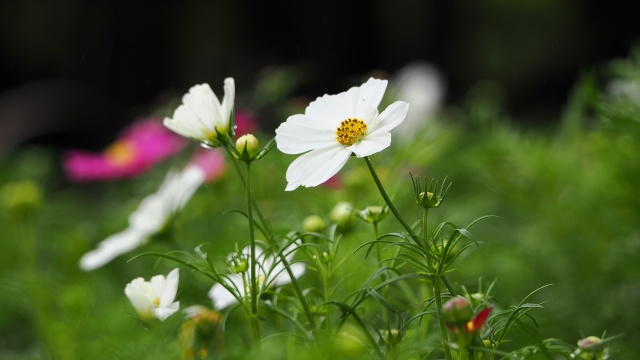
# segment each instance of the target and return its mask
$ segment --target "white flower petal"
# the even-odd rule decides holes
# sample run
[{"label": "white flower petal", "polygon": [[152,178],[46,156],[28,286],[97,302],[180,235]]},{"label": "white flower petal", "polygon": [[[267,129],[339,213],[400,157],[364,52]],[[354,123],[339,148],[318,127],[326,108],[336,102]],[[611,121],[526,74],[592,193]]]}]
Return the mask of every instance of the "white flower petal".
[{"label": "white flower petal", "polygon": [[297,154],[318,148],[330,145],[335,144],[335,129],[325,128],[327,129],[321,129],[310,126],[313,122],[303,115],[293,115],[276,129],[276,141],[278,149],[282,152],[288,154]]},{"label": "white flower petal", "polygon": [[235,84],[233,78],[227,78],[224,82],[224,90],[225,94],[222,103],[218,99],[208,84],[202,84],[193,86],[188,93],[183,96],[182,100],[183,104],[178,107],[174,113],[173,119],[169,118],[164,118],[164,125],[173,131],[181,135],[201,141],[208,139],[215,135],[215,131],[223,132],[228,131],[231,113],[233,112],[235,96]]},{"label": "white flower petal", "polygon": [[163,124],[171,130],[183,136],[201,140],[204,138],[204,131],[210,130],[209,125],[203,121],[197,114],[192,107],[184,105],[180,105],[174,112],[173,118],[164,118]]},{"label": "white flower petal", "polygon": [[189,165],[181,171],[175,185],[167,195],[169,208],[171,213],[174,213],[183,208],[196,191],[205,181],[206,175],[203,169],[195,165]]},{"label": "white flower petal", "polygon": [[377,131],[389,131],[401,124],[404,120],[406,116],[407,112],[409,108],[409,104],[401,101],[397,101],[390,105],[381,113],[377,117],[370,126],[368,123],[369,129],[368,128],[369,134],[371,134]]},{"label": "white flower petal", "polygon": [[[221,310],[233,304],[238,303],[236,297],[227,290],[222,284],[216,283],[210,290],[208,293],[208,297],[213,301],[213,305],[216,309]],[[242,297],[245,297],[242,276],[239,274],[230,274],[227,279],[223,280],[227,284],[231,285],[232,288],[236,288],[239,292]]]},{"label": "white flower petal", "polygon": [[354,144],[347,148],[351,151],[359,158],[363,157],[368,156],[381,151],[390,146],[391,140],[391,134],[386,131],[378,131],[371,134],[367,135],[365,139]]},{"label": "white flower petal", "polygon": [[299,186],[303,186],[307,187],[316,186],[325,182],[339,171],[347,161],[351,153],[348,149],[336,143],[336,145],[324,148],[315,149],[298,157],[289,167],[286,173],[286,177],[288,184],[285,190],[289,191],[293,190]]},{"label": "white flower petal", "polygon": [[[276,274],[274,278],[270,283],[270,285],[275,286],[280,286],[285,285],[292,282],[292,280],[285,268],[283,267],[276,269],[279,270]],[[293,263],[295,264],[290,264],[290,268],[294,277],[297,278],[301,277],[304,273],[306,269],[305,265],[301,263]]]},{"label": "white flower petal", "polygon": [[179,281],[179,268],[176,268],[169,273],[164,281],[164,286],[160,295],[160,302],[159,307],[168,307],[172,306],[172,302],[174,301],[177,294],[178,285]]},{"label": "white flower petal", "polygon": [[315,101],[311,102],[304,112],[310,127],[322,129],[330,129],[335,130],[339,125],[341,121],[345,119],[345,115],[347,111],[345,102],[343,94],[337,95],[325,95],[316,99]]},{"label": "white flower petal", "polygon": [[82,256],[79,262],[79,266],[84,271],[90,271],[101,267],[111,261],[115,258],[134,249],[140,245],[146,236],[145,234],[131,228],[128,228],[123,231],[110,236],[98,244],[96,249],[86,253]]},{"label": "white flower petal", "polygon": [[130,301],[135,310],[140,314],[150,313],[153,306],[152,301],[149,296],[153,291],[153,288],[150,283],[146,282],[142,277],[138,277],[126,285],[125,290],[125,294]]},{"label": "white flower petal", "polygon": [[355,117],[366,120],[373,118],[377,113],[377,109],[382,99],[387,86],[387,80],[383,80],[371,78],[360,87],[357,96],[355,107]]},{"label": "white flower petal", "polygon": [[162,321],[166,320],[165,319],[179,310],[179,301],[175,302],[168,307],[162,308],[153,308],[152,311],[155,317]]},{"label": "white flower petal", "polygon": [[218,119],[221,120],[218,124],[219,127],[226,127],[228,128],[231,115],[233,111],[235,99],[235,84],[234,79],[229,77],[224,80],[224,97],[222,103],[220,107],[220,115]]}]

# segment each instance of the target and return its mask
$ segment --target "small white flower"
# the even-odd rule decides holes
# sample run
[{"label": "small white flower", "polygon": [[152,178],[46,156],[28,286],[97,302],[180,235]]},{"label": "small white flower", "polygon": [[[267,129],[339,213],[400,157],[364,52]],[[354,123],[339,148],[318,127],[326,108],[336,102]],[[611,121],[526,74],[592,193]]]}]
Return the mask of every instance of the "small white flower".
[{"label": "small white flower", "polygon": [[179,279],[179,269],[177,268],[169,273],[166,278],[162,275],[157,275],[153,277],[147,282],[141,277],[132,280],[125,288],[125,293],[128,298],[140,317],[145,319],[155,317],[162,321],[174,313],[179,310],[179,301],[174,302],[176,296]]},{"label": "small white flower", "polygon": [[174,214],[184,206],[194,193],[205,181],[205,173],[203,169],[195,165],[189,165],[180,172],[169,172],[159,190],[143,199],[136,210],[129,217],[129,226],[123,231],[110,236],[98,244],[97,248],[83,255],[79,263],[81,269],[85,271],[91,271],[104,265],[117,257],[138,247],[150,236],[160,231]]},{"label": "small white flower", "polygon": [[396,101],[379,114],[377,109],[385,92],[388,81],[370,78],[366,83],[359,87],[353,87],[347,91],[336,95],[325,95],[310,103],[303,114],[292,115],[276,129],[276,141],[279,150],[287,154],[302,154],[289,167],[286,174],[288,184],[285,190],[290,191],[300,186],[311,187],[324,183],[341,169],[352,154],[361,157],[369,156],[388,147],[391,142],[390,130],[402,123],[408,110],[408,103]]},{"label": "small white flower", "polygon": [[[292,281],[284,266],[280,260],[279,256],[266,255],[260,247],[256,245],[256,256],[258,264],[257,273],[257,279],[259,287],[259,292],[264,292],[269,286],[280,286],[288,284]],[[210,290],[208,295],[213,302],[214,308],[221,310],[237,302],[236,297],[232,294],[221,284],[217,282]],[[285,257],[290,266],[293,276],[297,279],[305,273],[305,265],[300,263],[290,264],[295,252],[295,248],[300,244],[294,243],[284,250]],[[236,289],[237,292],[242,298],[246,297],[242,274],[230,274],[223,281],[232,288]],[[250,270],[246,272],[247,282],[247,287],[250,287]],[[248,246],[243,249],[243,253],[247,256],[251,254]]]},{"label": "small white flower", "polygon": [[224,97],[221,103],[208,84],[194,85],[182,99],[182,104],[175,110],[173,118],[164,118],[164,125],[173,131],[183,136],[197,140],[206,144],[215,145],[215,140],[218,134],[227,134],[229,131],[229,125],[234,106],[235,90],[234,78],[226,78],[224,81]]}]

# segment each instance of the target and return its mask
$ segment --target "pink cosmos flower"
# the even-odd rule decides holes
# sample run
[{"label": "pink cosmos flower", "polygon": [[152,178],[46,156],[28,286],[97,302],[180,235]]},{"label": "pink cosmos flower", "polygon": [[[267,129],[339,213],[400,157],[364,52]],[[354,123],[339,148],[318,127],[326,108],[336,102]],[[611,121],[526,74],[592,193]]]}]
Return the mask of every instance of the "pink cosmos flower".
[{"label": "pink cosmos flower", "polygon": [[64,158],[64,167],[68,177],[73,181],[81,181],[110,180],[138,176],[160,161],[176,153],[185,145],[185,141],[165,128],[160,120],[153,118],[147,118],[136,122],[126,129],[117,140],[100,153],[92,153],[80,150],[70,150]]}]

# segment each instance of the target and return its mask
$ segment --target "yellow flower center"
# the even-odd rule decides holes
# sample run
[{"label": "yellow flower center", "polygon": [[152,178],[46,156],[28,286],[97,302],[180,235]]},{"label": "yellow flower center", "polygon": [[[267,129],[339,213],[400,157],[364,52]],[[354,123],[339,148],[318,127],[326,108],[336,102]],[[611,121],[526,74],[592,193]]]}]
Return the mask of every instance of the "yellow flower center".
[{"label": "yellow flower center", "polygon": [[153,299],[153,306],[156,308],[158,308],[160,303],[160,299],[156,297],[156,298]]},{"label": "yellow flower center", "polygon": [[126,141],[118,141],[109,146],[105,151],[105,154],[111,163],[118,165],[122,165],[130,162],[134,159],[135,155],[135,149],[133,145]]},{"label": "yellow flower center", "polygon": [[367,130],[367,125],[363,120],[355,118],[349,118],[340,122],[340,126],[336,129],[336,141],[343,145],[352,145],[357,142],[361,140],[365,137]]}]

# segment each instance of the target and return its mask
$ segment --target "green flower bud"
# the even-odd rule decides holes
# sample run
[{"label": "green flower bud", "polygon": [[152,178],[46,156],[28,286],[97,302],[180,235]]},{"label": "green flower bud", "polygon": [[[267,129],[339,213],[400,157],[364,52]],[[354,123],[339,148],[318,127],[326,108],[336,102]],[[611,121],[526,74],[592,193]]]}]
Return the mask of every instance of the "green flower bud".
[{"label": "green flower bud", "polygon": [[236,274],[240,273],[244,273],[248,271],[248,259],[244,254],[240,253],[235,253],[230,255],[228,259],[228,264],[231,271]]},{"label": "green flower bud", "polygon": [[433,193],[431,192],[421,192],[417,198],[416,201],[420,206],[427,208],[436,208],[440,206],[441,202],[442,199]]},{"label": "green flower bud", "polygon": [[348,227],[352,224],[353,216],[353,208],[351,204],[347,202],[339,202],[331,211],[329,215],[332,221],[343,227]]},{"label": "green flower bud", "polygon": [[257,139],[254,135],[250,134],[245,134],[240,137],[236,142],[236,148],[240,155],[240,159],[244,161],[248,161],[252,160],[255,155],[259,152],[259,143]]},{"label": "green flower bud", "polygon": [[325,227],[325,223],[323,219],[319,216],[317,215],[311,215],[307,217],[303,220],[302,228],[303,226],[303,231],[308,232],[321,232],[323,231]]},{"label": "green flower bud", "polygon": [[403,335],[398,329],[393,329],[389,330],[385,330],[384,334],[383,335],[385,342],[394,345],[398,344],[402,339]]},{"label": "green flower bud", "polygon": [[358,217],[367,222],[372,224],[380,222],[386,218],[389,212],[389,208],[387,206],[381,207],[383,206],[369,206],[361,211],[357,213]]},{"label": "green flower bud", "polygon": [[448,324],[455,325],[459,325],[464,324],[470,321],[474,316],[474,311],[472,306],[469,300],[463,297],[458,296],[453,298],[449,300],[443,305],[443,309],[445,320]]}]

